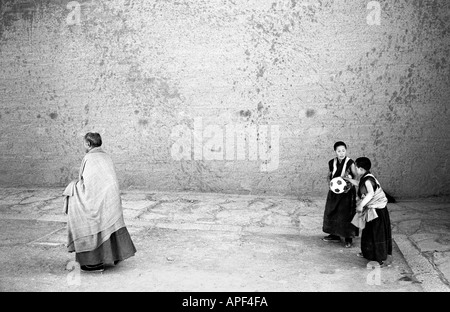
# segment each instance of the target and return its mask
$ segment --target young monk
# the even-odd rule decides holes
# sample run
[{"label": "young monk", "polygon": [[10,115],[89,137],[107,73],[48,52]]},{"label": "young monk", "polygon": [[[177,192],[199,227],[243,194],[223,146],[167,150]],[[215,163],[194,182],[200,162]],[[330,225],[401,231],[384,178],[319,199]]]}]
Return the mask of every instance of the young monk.
[{"label": "young monk", "polygon": [[[336,194],[330,190],[328,192],[324,214],[322,231],[329,234],[322,239],[328,242],[340,242],[342,237],[345,241],[345,247],[348,248],[352,247],[353,242],[353,238],[359,234],[358,228],[351,224],[351,220],[355,214],[356,200],[356,190],[353,186],[348,192],[340,194]],[[344,142],[339,141],[334,144],[334,149],[336,156],[328,162],[329,172],[328,177],[328,181],[336,177],[347,177],[349,176],[353,178],[356,176],[355,166],[353,160],[346,156],[347,146]]]},{"label": "young monk", "polygon": [[371,167],[371,162],[369,158],[365,157],[360,157],[355,160],[356,169],[359,180],[347,179],[355,185],[358,185],[358,196],[360,199],[357,204],[356,209],[357,213],[351,222],[362,230],[361,239],[361,252],[357,255],[371,261],[376,261],[382,266],[387,266],[391,264],[392,260],[392,239],[390,218],[387,206],[388,200],[379,182],[370,171]]},{"label": "young monk", "polygon": [[88,132],[84,137],[84,145],[86,153],[81,165],[78,180],[70,182],[63,193],[65,197],[65,207],[68,218],[68,242],[67,247],[69,252],[75,252],[76,260],[80,265],[82,271],[103,271],[105,264],[115,264],[134,255],[136,250],[124,222],[119,185],[112,159],[101,147],[102,141],[100,134]]}]

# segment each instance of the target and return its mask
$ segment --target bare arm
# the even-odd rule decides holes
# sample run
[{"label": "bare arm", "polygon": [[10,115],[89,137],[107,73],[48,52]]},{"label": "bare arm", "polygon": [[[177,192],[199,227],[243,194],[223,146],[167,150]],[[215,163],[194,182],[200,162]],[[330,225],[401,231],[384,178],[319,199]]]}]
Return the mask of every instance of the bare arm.
[{"label": "bare arm", "polygon": [[[358,186],[359,184],[359,180],[348,177],[342,177],[346,180],[350,182],[355,186]],[[349,169],[351,173],[353,177],[357,177],[356,168],[355,164],[353,162]]]},{"label": "bare arm", "polygon": [[353,162],[350,168],[351,172],[353,177],[357,177],[356,166],[354,162]]},{"label": "bare arm", "polygon": [[330,170],[329,165],[328,168],[329,170],[327,174],[327,178],[328,184],[331,180],[332,176],[332,172]]},{"label": "bare arm", "polygon": [[350,182],[355,186],[358,186],[359,185],[359,181],[358,180],[345,177],[344,176],[344,180],[346,180]]},{"label": "bare arm", "polygon": [[357,212],[362,212],[364,207],[368,204],[373,197],[374,196],[374,192],[373,187],[371,182],[367,180],[365,183],[365,186],[367,190],[367,193],[363,199],[357,204],[356,209]]}]

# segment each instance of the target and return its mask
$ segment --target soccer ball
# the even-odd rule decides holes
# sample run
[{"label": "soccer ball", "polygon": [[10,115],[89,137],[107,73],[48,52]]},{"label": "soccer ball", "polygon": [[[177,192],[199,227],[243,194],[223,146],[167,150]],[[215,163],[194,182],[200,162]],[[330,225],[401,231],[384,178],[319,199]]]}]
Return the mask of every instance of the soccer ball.
[{"label": "soccer ball", "polygon": [[338,194],[346,193],[351,188],[351,184],[350,182],[345,180],[341,177],[335,177],[337,178],[333,178],[330,182],[330,190],[335,193]]}]

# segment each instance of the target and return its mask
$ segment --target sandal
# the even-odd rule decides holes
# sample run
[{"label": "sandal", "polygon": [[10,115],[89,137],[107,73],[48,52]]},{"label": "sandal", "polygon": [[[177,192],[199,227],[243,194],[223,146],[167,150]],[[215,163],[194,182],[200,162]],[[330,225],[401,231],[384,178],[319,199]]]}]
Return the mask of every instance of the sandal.
[{"label": "sandal", "polygon": [[350,242],[346,242],[345,247],[346,248],[350,248],[354,245]]},{"label": "sandal", "polygon": [[336,242],[340,241],[340,237],[338,236],[333,235],[329,235],[322,238],[323,241],[332,242]]},{"label": "sandal", "polygon": [[80,268],[82,271],[89,272],[103,272],[104,270],[104,265],[102,264],[98,264],[96,265],[81,265]]},{"label": "sandal", "polygon": [[357,257],[364,258],[363,254],[361,253],[363,252],[359,252],[358,254],[357,252]]}]

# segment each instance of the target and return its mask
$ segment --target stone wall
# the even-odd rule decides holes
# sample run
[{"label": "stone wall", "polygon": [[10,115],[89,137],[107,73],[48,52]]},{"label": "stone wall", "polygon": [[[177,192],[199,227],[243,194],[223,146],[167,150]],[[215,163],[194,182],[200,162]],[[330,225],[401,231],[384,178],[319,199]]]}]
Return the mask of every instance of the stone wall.
[{"label": "stone wall", "polygon": [[105,149],[114,158],[122,188],[262,194],[326,195],[327,162],[334,156],[333,145],[338,139],[349,143],[349,157],[367,156],[372,159],[375,173],[386,190],[399,198],[450,194],[450,144],[449,133],[450,66],[448,58],[450,47],[450,5],[448,1],[391,0],[387,1],[339,0],[290,0],[98,0],[94,1],[0,0],[0,186],[63,186],[76,176],[83,156],[82,137],[88,131],[101,132]]}]

